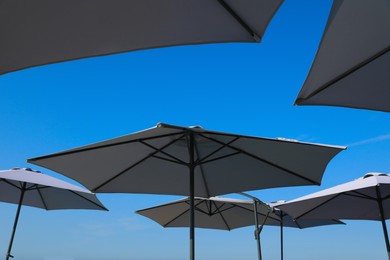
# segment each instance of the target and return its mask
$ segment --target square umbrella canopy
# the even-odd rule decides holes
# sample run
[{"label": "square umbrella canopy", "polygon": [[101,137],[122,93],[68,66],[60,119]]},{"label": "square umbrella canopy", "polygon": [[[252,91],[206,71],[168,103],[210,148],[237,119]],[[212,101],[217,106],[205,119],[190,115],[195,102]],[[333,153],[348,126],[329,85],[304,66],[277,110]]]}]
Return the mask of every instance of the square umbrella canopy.
[{"label": "square umbrella canopy", "polygon": [[316,56],[305,82],[295,102],[298,105],[325,105],[369,109],[390,112],[390,36],[390,1],[384,0],[367,1],[363,0],[335,0]]},{"label": "square umbrella canopy", "polygon": [[259,42],[263,35],[270,21],[282,3],[283,0],[143,0],[5,0],[0,0],[0,33],[1,37],[0,46],[0,74],[45,64],[96,56],[160,47],[194,44],[230,42]]},{"label": "square umbrella canopy", "polygon": [[[254,200],[243,200],[219,197],[203,198],[195,197],[195,228],[201,228],[227,230],[229,231],[238,228],[255,225],[255,236],[258,246],[258,258],[261,259],[260,233],[264,225],[281,226],[281,255],[283,260],[283,234],[282,232],[283,226],[299,228],[305,228],[323,225],[338,224],[344,224],[340,221],[331,219],[327,220],[310,220],[305,219],[297,221],[293,220],[288,214],[284,213],[277,208],[273,208],[274,203],[269,206],[256,198],[252,197]],[[165,228],[168,227],[189,227],[190,202],[190,198],[185,198],[173,202],[139,210],[136,213],[151,219],[158,223]]]},{"label": "square umbrella canopy", "polygon": [[353,181],[314,193],[301,197],[277,206],[277,207],[286,212],[294,218],[298,220],[303,219],[313,219],[330,218],[360,220],[374,220],[381,221],[385,239],[389,260],[390,258],[390,247],[387,229],[385,220],[390,218],[390,174],[374,173],[368,173],[363,177]]},{"label": "square umbrella canopy", "polygon": [[94,194],[87,190],[66,182],[27,168],[13,168],[12,170],[0,170],[0,201],[10,203],[17,204],[18,206],[12,233],[6,257],[7,260],[12,257],[11,252],[14,237],[22,205],[40,208],[48,210],[69,209],[80,209],[103,210],[107,210]]},{"label": "square umbrella canopy", "polygon": [[276,187],[304,185],[319,185],[326,167],[330,160],[346,147],[312,144],[293,141],[255,137],[206,130],[200,127],[183,127],[160,123],[155,127],[129,135],[66,151],[30,159],[29,162],[48,168],[63,174],[79,182],[94,192],[115,193],[143,193],[181,195],[189,196],[191,201],[190,240],[191,238],[190,255],[194,259],[194,197],[208,197],[235,192]]}]

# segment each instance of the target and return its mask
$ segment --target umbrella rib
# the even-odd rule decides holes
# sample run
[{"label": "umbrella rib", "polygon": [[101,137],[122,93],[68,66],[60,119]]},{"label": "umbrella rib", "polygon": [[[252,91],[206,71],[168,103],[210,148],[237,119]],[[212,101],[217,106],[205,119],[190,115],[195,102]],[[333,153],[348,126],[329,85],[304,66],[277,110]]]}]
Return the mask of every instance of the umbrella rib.
[{"label": "umbrella rib", "polygon": [[[198,202],[195,206],[195,210],[204,214],[207,215],[211,216],[212,214],[202,209],[198,208],[199,205],[203,203],[206,203],[206,206],[207,208],[207,204],[206,201],[208,200],[206,199],[202,199],[204,200],[200,200],[199,203]],[[190,206],[189,202],[187,200],[185,203]],[[195,200],[197,200],[196,197]]]},{"label": "umbrella rib", "polygon": [[215,158],[209,160],[203,161],[202,160],[202,164],[206,164],[211,162],[223,159],[233,156],[234,156],[238,154],[242,154],[239,152],[235,152],[230,154],[229,154]]},{"label": "umbrella rib", "polygon": [[302,227],[299,223],[299,220],[297,219],[293,219],[293,220],[299,229],[302,229]]},{"label": "umbrella rib", "polygon": [[[233,146],[229,144],[226,144],[226,146],[239,152],[243,154],[258,160],[271,166],[286,172],[294,176],[302,179],[316,185],[320,185],[320,183],[311,179],[301,175],[288,169],[287,169],[276,164],[252,154],[241,149]],[[215,142],[222,144],[224,144],[223,142],[216,139],[210,137],[204,136],[206,138]]]},{"label": "umbrella rib", "polygon": [[37,184],[35,184],[26,189],[26,191],[30,191],[34,190],[43,189],[50,188],[50,186],[45,186],[39,187],[39,185]]},{"label": "umbrella rib", "polygon": [[[157,148],[143,141],[141,141],[139,142],[143,144],[148,147],[151,148],[157,152],[159,152],[167,156],[172,158],[174,160],[170,160],[166,158],[161,157],[154,155],[151,156],[158,158],[159,159],[167,160],[169,161],[178,163],[187,165],[187,163],[172,155],[163,151],[167,146],[165,146],[162,148]],[[174,140],[176,142],[178,139],[179,141],[181,137],[185,137],[184,136],[183,134],[182,136]],[[170,145],[172,144],[174,143],[170,143]]]},{"label": "umbrella rib", "polygon": [[[239,139],[239,137],[235,137],[234,139],[225,144],[224,144],[220,147],[209,154],[203,158],[198,160],[197,159],[197,164],[201,164],[205,162],[203,161],[207,161],[205,160],[218,152],[224,148],[228,145],[234,142],[238,139]],[[207,138],[207,137],[201,134],[198,134],[201,136],[205,138]]]},{"label": "umbrella rib", "polygon": [[[237,204],[232,203],[234,204],[232,205],[235,205],[237,207],[248,211],[254,213],[254,210],[243,207]],[[274,218],[276,217],[268,216],[268,218],[273,220],[281,222],[280,221],[280,219]],[[265,216],[267,215],[259,212],[257,212],[257,213],[258,215],[266,217]]]},{"label": "umbrella rib", "polygon": [[332,197],[327,200],[326,200],[318,205],[303,213],[295,218],[297,220],[302,217],[315,210],[321,207],[327,203],[333,200],[342,195],[342,193],[340,193],[336,194],[336,195]]},{"label": "umbrella rib", "polygon": [[347,192],[345,192],[342,194],[349,196],[355,197],[363,199],[373,200],[377,200],[376,199],[365,194],[358,192],[354,190],[349,191],[352,193],[357,193],[355,194],[351,194]]},{"label": "umbrella rib", "polygon": [[39,195],[44,206],[47,211],[48,209],[47,205],[44,199],[40,189],[36,188],[38,189],[36,189]]},{"label": "umbrella rib", "polygon": [[21,190],[21,187],[19,187],[11,182],[5,179],[1,179],[1,181],[2,181],[20,190]]},{"label": "umbrella rib", "polygon": [[219,215],[229,231],[231,230],[231,227],[230,227],[222,213],[224,212],[219,210],[223,205],[225,205],[225,204],[224,202],[221,206],[221,207],[218,207],[215,202],[216,201],[212,201],[212,202],[216,208],[217,213],[219,213]]},{"label": "umbrella rib", "polygon": [[[181,214],[180,214],[175,217],[163,225],[161,226],[166,227],[174,221],[182,216],[190,210],[190,208],[185,209]],[[197,203],[199,204],[194,205],[195,207],[202,203],[202,201],[201,201],[199,202]],[[185,202],[188,206],[189,205],[188,201],[184,201],[184,204]]]},{"label": "umbrella rib", "polygon": [[[159,151],[155,151],[151,153],[137,162],[133,164],[127,168],[123,170],[111,178],[107,180],[101,184],[90,190],[94,192],[102,187],[106,185],[126,172],[130,170],[140,164],[154,155]],[[169,146],[171,145],[181,138],[182,136],[178,138],[173,140],[159,149],[164,149]]]},{"label": "umbrella rib", "polygon": [[367,59],[353,67],[337,77],[326,83],[320,88],[314,91],[304,98],[300,98],[295,101],[295,104],[299,104],[306,100],[307,100],[325,90],[330,87],[334,86],[334,84],[353,73],[358,70],[385,54],[390,51],[390,46],[387,46],[387,47],[380,51],[376,54]]},{"label": "umbrella rib", "polygon": [[215,214],[217,213],[226,211],[231,209],[235,207],[236,206],[231,204],[230,207],[228,204],[228,207],[227,207],[222,210],[220,209],[223,208],[226,204],[227,203],[223,203],[218,207],[214,201],[215,209],[212,213],[211,211],[211,214]]},{"label": "umbrella rib", "polygon": [[32,162],[40,160],[47,159],[59,156],[67,155],[72,154],[84,152],[98,149],[121,145],[126,144],[143,141],[150,140],[158,138],[173,136],[178,134],[182,134],[179,132],[175,133],[172,133],[164,135],[142,138],[132,140],[109,144],[92,147],[88,147],[82,148],[75,150],[71,150],[43,156],[28,159],[27,162]]},{"label": "umbrella rib", "polygon": [[181,161],[178,161],[170,159],[155,155],[153,155],[149,156],[157,159],[166,161],[182,165],[187,165],[189,164]]},{"label": "umbrella rib", "polygon": [[87,198],[83,196],[77,192],[72,190],[68,190],[69,192],[74,194],[84,199],[92,204],[93,204],[98,207],[102,209],[103,210],[107,211],[109,210],[105,207]]},{"label": "umbrella rib", "polygon": [[167,204],[160,205],[152,207],[145,209],[137,210],[136,213],[141,213],[139,212],[147,211],[160,208],[165,208],[163,207],[179,204],[184,202],[181,200],[179,201],[178,201]]},{"label": "umbrella rib", "polygon": [[261,37],[257,34],[254,31],[236,12],[223,0],[218,0],[219,3],[224,7],[226,11],[228,11],[230,15],[232,15],[241,26],[251,35],[256,42],[260,42],[261,41]]}]

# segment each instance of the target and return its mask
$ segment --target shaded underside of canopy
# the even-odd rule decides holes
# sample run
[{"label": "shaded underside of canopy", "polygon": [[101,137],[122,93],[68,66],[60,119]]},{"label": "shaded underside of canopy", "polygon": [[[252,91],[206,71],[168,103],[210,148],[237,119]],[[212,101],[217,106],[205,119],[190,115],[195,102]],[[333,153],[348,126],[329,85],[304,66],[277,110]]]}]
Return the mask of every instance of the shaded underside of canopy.
[{"label": "shaded underside of canopy", "polygon": [[58,0],[0,0],[0,11],[0,74],[40,65],[95,56],[159,47],[194,44],[225,42],[256,42],[263,36],[269,22],[281,4],[282,0],[157,0]]}]

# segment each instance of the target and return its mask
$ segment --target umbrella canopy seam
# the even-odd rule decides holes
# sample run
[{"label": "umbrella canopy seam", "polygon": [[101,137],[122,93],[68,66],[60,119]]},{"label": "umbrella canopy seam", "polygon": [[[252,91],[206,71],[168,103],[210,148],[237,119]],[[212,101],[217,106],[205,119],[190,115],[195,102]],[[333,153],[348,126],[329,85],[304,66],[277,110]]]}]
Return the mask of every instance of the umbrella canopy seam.
[{"label": "umbrella canopy seam", "polygon": [[[265,163],[275,168],[279,169],[288,173],[299,178],[309,182],[310,183],[316,185],[320,185],[320,183],[311,179],[301,175],[297,173],[283,167],[264,159],[259,157],[255,155],[245,151],[239,148],[235,147],[231,145],[226,145],[230,148],[233,149],[242,154],[246,155],[264,163]],[[220,144],[224,144],[224,143],[216,139],[208,137],[205,137],[215,142]]]},{"label": "umbrella canopy seam", "polygon": [[230,15],[232,15],[241,26],[251,35],[256,42],[261,42],[261,37],[257,34],[254,31],[236,12],[223,0],[218,0],[219,3],[228,11]]},{"label": "umbrella canopy seam", "polygon": [[45,210],[48,210],[48,207],[46,201],[45,201],[41,192],[40,189],[37,189],[37,191],[39,195],[44,206]]},{"label": "umbrella canopy seam", "polygon": [[333,196],[327,200],[326,200],[315,207],[312,208],[308,211],[307,211],[300,215],[295,218],[296,220],[297,218],[297,220],[311,212],[321,207],[330,201],[331,201],[342,195],[342,193],[340,193]]},{"label": "umbrella canopy seam", "polygon": [[[168,221],[166,224],[162,225],[164,228],[168,226],[171,223],[182,216],[188,212],[189,212],[190,208],[186,209],[181,213],[174,218]],[[194,205],[195,209],[196,209],[197,206],[203,202],[199,201],[198,203]],[[184,203],[190,204],[187,201]],[[178,202],[179,203],[182,201]],[[157,206],[156,208],[158,208]]]},{"label": "umbrella canopy seam", "polygon": [[387,47],[380,51],[374,55],[356,65],[350,69],[346,71],[340,75],[334,78],[326,83],[321,87],[317,89],[311,93],[306,97],[297,98],[294,104],[294,105],[298,105],[308,99],[316,95],[329,88],[334,87],[337,82],[348,76],[358,70],[362,68],[366,65],[370,63],[390,51],[390,46],[387,46]]},{"label": "umbrella canopy seam", "polygon": [[[97,190],[106,185],[126,172],[135,167],[143,162],[147,160],[154,155],[160,151],[157,150],[149,154],[145,157],[141,159],[135,163],[123,170],[106,181],[92,189],[90,190],[94,192]],[[171,145],[180,139],[176,139],[174,140],[173,140],[161,148],[159,149],[163,149]],[[177,161],[176,163],[178,163]]]},{"label": "umbrella canopy seam", "polygon": [[33,162],[38,160],[45,159],[53,158],[59,156],[67,155],[84,152],[98,149],[110,147],[115,146],[143,141],[145,141],[159,138],[164,137],[174,136],[175,135],[180,134],[180,132],[175,132],[177,133],[172,133],[164,135],[159,136],[155,136],[131,140],[110,144],[102,145],[91,147],[86,146],[88,147],[81,148],[74,150],[70,150],[66,151],[39,157],[33,158],[26,160],[29,162]]},{"label": "umbrella canopy seam", "polygon": [[75,195],[80,197],[93,204],[106,211],[107,211],[109,210],[105,207],[101,205],[100,205],[93,201],[83,196],[77,192],[72,190],[67,190],[71,193],[75,194]]},{"label": "umbrella canopy seam", "polygon": [[223,215],[223,211],[220,211],[220,207],[221,208],[226,204],[224,203],[219,207],[218,208],[215,201],[213,201],[213,204],[215,204],[216,210],[216,211],[221,218],[223,222],[226,226],[226,227],[230,232],[231,228],[228,224],[224,216]]}]

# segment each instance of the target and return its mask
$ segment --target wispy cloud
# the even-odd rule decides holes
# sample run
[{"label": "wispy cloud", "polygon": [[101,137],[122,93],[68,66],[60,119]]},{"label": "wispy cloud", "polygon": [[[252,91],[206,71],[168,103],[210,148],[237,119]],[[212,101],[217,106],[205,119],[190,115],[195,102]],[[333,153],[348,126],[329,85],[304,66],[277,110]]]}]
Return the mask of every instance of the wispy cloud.
[{"label": "wispy cloud", "polygon": [[68,257],[55,256],[53,257],[44,257],[44,260],[75,260],[74,258]]},{"label": "wispy cloud", "polygon": [[390,139],[390,134],[385,134],[383,135],[382,135],[367,139],[355,142],[348,145],[346,146],[357,146],[362,145],[369,144],[381,141],[388,140]]}]

